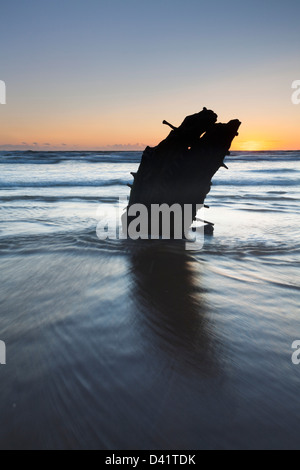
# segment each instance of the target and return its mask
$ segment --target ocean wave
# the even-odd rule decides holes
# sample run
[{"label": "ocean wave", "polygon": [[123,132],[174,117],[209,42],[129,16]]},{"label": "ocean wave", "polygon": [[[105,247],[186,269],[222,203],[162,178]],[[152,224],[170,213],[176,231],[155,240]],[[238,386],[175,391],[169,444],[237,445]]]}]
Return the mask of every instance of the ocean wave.
[{"label": "ocean wave", "polygon": [[[23,151],[0,151],[0,164],[34,164],[38,165],[53,164],[59,164],[64,162],[103,163],[139,163],[143,152],[139,151],[52,151]],[[300,151],[276,151],[244,152],[232,151],[230,156],[226,158],[229,162],[240,161],[258,162],[263,161],[290,162],[294,161],[299,163],[300,155]]]},{"label": "ocean wave", "polygon": [[[36,179],[33,181],[29,179],[25,181],[21,180],[12,181],[0,180],[0,188],[4,189],[16,188],[14,189],[29,188],[52,188],[75,187],[95,187],[124,186],[132,182],[132,180],[128,172],[128,178],[124,179],[117,178],[102,180],[104,179],[94,180],[81,180],[77,179],[63,180],[40,180]],[[295,179],[285,178],[276,178],[262,179],[260,180],[247,178],[235,179],[220,179],[220,177],[216,177],[213,181],[213,187],[228,186],[235,187],[249,187],[258,186],[259,188],[271,186],[283,186],[287,188],[289,187],[300,186],[300,178]]]},{"label": "ocean wave", "polygon": [[[20,252],[25,253],[58,251],[65,250],[90,250],[103,251],[109,254],[116,252],[124,254],[132,252],[138,255],[140,249],[141,250],[164,247],[168,247],[171,249],[178,247],[184,250],[184,242],[180,241],[166,241],[156,240],[152,241],[138,240],[123,240],[119,239],[115,240],[109,239],[103,241],[97,238],[95,226],[83,229],[68,231],[58,231],[54,233],[16,234],[10,236],[0,237],[0,252]],[[206,240],[202,249],[188,253],[192,256],[211,256],[239,258],[244,259],[246,255],[256,258],[275,256],[279,257],[287,254],[295,260],[295,266],[298,266],[296,259],[300,254],[300,245],[299,241],[295,243],[288,239],[284,242],[271,243],[267,240],[239,240],[234,243],[234,239],[214,240],[212,244],[210,235]]]},{"label": "ocean wave", "polygon": [[283,186],[287,187],[294,186],[300,186],[300,179],[292,179],[286,178],[278,179],[274,178],[270,179],[261,180],[257,181],[256,179],[225,180],[217,179],[213,180],[213,185],[216,186],[239,186],[237,187],[244,186],[244,187],[251,186],[257,186],[260,188],[264,186]]},{"label": "ocean wave", "polygon": [[132,246],[133,241],[121,240],[113,240],[109,239],[104,241],[97,238],[96,232],[96,228],[87,228],[87,229],[70,232],[63,231],[54,233],[19,235],[14,234],[13,236],[0,237],[0,252],[5,253],[15,253],[30,254],[38,252],[55,252],[81,250],[98,251],[105,252],[110,255],[116,252],[123,254]]},{"label": "ocean wave", "polygon": [[[222,200],[229,201],[234,200],[239,202],[242,201],[249,200],[254,202],[259,201],[276,201],[274,202],[283,201],[295,202],[299,201],[299,197],[285,196],[288,192],[267,192],[261,195],[257,194],[229,194],[231,195],[225,194],[226,195],[218,194],[211,194],[210,199]],[[272,194],[271,196],[268,194]]]},{"label": "ocean wave", "polygon": [[23,202],[30,201],[43,202],[47,202],[54,203],[52,202],[73,201],[80,201],[102,203],[115,203],[119,201],[119,196],[96,196],[74,195],[64,195],[54,196],[44,195],[46,196],[40,195],[30,195],[14,194],[10,196],[0,196],[0,200],[4,203],[9,202],[19,201]]},{"label": "ocean wave", "polygon": [[285,173],[283,174],[290,173],[299,173],[300,169],[300,166],[299,169],[283,168],[277,168],[259,169],[255,169],[251,170],[251,173],[255,173],[270,174],[274,173],[275,174],[280,174]]},{"label": "ocean wave", "polygon": [[39,165],[58,164],[66,162],[85,163],[137,163],[141,160],[142,152],[133,152],[122,152],[10,152],[0,152],[0,164],[30,164]]},{"label": "ocean wave", "polygon": [[0,188],[4,189],[5,188],[49,188],[72,187],[98,187],[119,186],[123,186],[129,183],[130,177],[128,180],[114,179],[107,180],[85,181],[80,180],[58,181],[0,181]]}]

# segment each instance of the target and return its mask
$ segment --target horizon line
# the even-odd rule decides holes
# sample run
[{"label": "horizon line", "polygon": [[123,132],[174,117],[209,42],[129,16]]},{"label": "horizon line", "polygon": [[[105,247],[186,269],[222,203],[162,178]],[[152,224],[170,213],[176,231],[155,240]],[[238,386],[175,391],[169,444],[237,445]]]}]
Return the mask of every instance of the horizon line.
[{"label": "horizon line", "polygon": [[[17,152],[44,152],[44,153],[56,151],[59,152],[99,152],[97,151],[106,152],[142,152],[146,149],[145,145],[145,149],[124,149],[113,148],[107,149],[109,148],[90,149],[86,148],[72,149],[55,148],[51,149],[33,148],[22,149],[18,148],[0,148],[0,152],[4,152],[4,151],[8,152],[12,151]],[[230,152],[278,152],[300,152],[300,148],[298,149],[255,149],[257,150],[249,149],[238,149],[230,150]]]}]

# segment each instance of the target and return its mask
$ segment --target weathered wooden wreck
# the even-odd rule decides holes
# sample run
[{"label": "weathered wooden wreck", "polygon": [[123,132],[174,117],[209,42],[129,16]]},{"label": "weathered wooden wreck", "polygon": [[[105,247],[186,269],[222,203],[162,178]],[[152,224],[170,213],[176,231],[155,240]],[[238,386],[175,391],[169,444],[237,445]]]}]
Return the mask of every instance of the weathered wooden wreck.
[{"label": "weathered wooden wreck", "polygon": [[[179,127],[175,127],[165,121],[162,122],[173,128],[167,138],[153,148],[147,147],[144,152],[137,173],[132,173],[134,179],[131,190],[127,213],[125,231],[135,216],[130,215],[130,208],[137,204],[143,204],[149,211],[148,232],[151,233],[151,206],[166,204],[170,207],[178,203],[183,209],[185,205],[191,205],[192,209],[188,226],[191,226],[196,217],[198,206],[204,204],[206,196],[211,191],[212,178],[221,167],[227,168],[224,162],[225,157],[230,154],[229,150],[241,124],[239,120],[232,120],[226,124],[217,123],[217,115],[212,111],[205,108],[200,112],[186,117]],[[207,232],[213,232],[213,224],[205,221]],[[171,230],[171,239],[174,234],[174,226]]]}]

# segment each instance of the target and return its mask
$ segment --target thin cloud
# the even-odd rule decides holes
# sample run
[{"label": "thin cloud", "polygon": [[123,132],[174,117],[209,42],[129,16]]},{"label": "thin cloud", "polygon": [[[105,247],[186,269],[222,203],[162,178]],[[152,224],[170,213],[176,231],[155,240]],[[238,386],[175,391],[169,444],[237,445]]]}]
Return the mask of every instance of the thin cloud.
[{"label": "thin cloud", "polygon": [[62,143],[58,145],[52,145],[51,143],[47,142],[40,144],[37,142],[30,143],[24,142],[19,143],[21,144],[4,144],[0,145],[0,150],[30,150],[34,147],[34,150],[45,150],[45,148],[55,150],[65,149],[76,150],[112,151],[143,151],[146,147],[146,145],[138,142],[134,144],[129,143],[127,144],[115,144],[103,146],[96,146],[92,148],[88,146],[86,147],[80,146],[76,144],[72,145],[69,145],[65,143]]},{"label": "thin cloud", "polygon": [[105,150],[118,150],[122,151],[129,150],[144,150],[146,146],[145,144],[139,142],[135,144],[127,143],[129,144],[120,144],[108,145],[102,148]]}]

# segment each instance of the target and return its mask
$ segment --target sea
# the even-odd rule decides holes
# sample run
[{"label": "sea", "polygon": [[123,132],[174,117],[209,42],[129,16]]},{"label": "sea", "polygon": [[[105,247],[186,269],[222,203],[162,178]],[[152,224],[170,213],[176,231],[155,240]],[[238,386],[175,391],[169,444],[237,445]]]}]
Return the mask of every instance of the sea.
[{"label": "sea", "polygon": [[32,152],[0,151],[0,339],[6,347],[6,364],[0,365],[0,449],[196,450],[207,449],[300,449],[300,350],[300,316],[299,266],[300,252],[299,202],[300,198],[300,152],[234,152],[225,160],[229,170],[222,168],[216,175],[202,217],[215,224],[214,235],[206,235],[202,249],[188,251],[176,242],[114,239],[100,240],[96,232],[100,214],[105,210],[113,218],[119,199],[126,200],[132,180],[130,173],[137,170],[143,152]]}]

